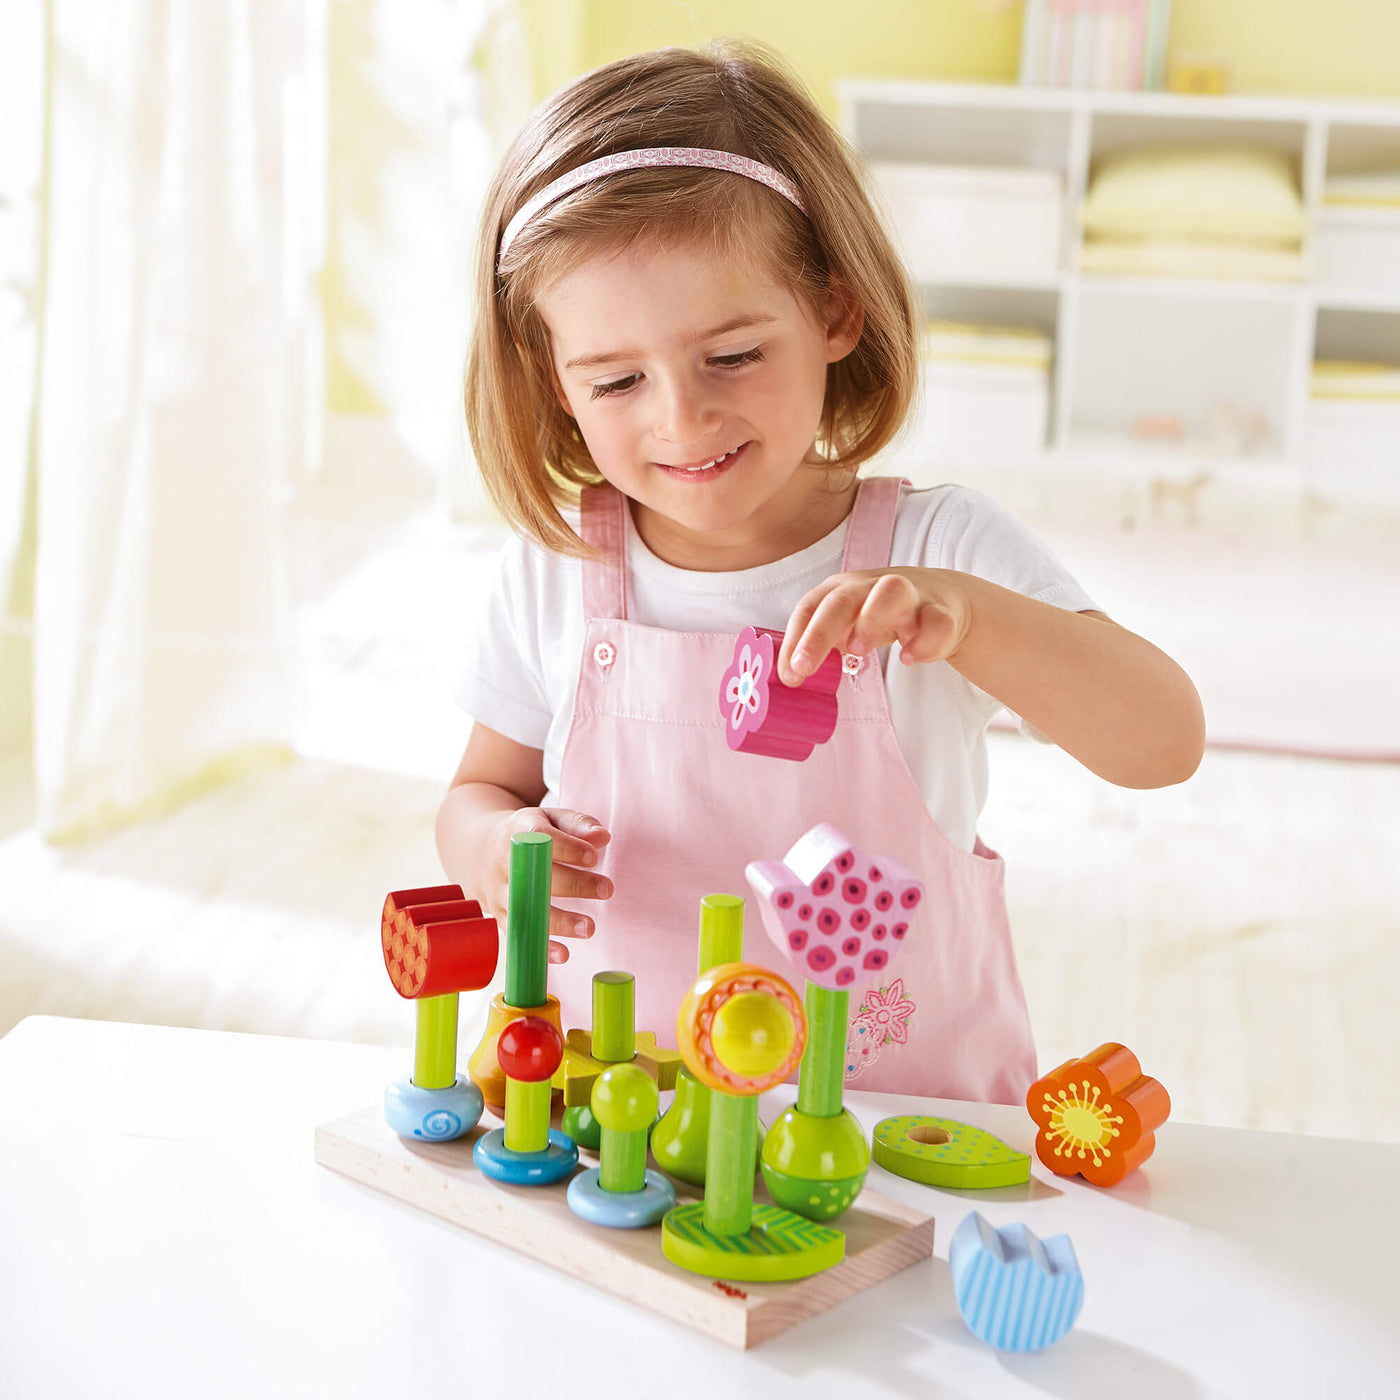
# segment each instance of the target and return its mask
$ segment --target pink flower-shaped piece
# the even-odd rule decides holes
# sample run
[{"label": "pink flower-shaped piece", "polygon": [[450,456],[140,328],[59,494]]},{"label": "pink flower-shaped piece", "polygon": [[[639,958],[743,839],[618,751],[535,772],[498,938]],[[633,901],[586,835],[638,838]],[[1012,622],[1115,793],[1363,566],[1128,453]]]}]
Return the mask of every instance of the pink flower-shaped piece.
[{"label": "pink flower-shaped piece", "polygon": [[796,760],[807,759],[815,745],[830,739],[837,719],[836,691],[842,672],[840,653],[833,649],[818,669],[797,687],[788,687],[776,674],[775,660],[783,641],[783,632],[747,627],[738,635],[732,662],[721,678],[719,693],[720,709],[725,718],[727,743],[734,750]]},{"label": "pink flower-shaped piece", "polygon": [[763,924],[772,939],[811,981],[833,990],[874,981],[884,974],[908,931],[910,915],[923,899],[924,887],[901,863],[885,857],[871,857],[852,844],[833,826],[822,822],[794,843],[783,861],[756,861],[746,867],[746,877],[756,893]]}]

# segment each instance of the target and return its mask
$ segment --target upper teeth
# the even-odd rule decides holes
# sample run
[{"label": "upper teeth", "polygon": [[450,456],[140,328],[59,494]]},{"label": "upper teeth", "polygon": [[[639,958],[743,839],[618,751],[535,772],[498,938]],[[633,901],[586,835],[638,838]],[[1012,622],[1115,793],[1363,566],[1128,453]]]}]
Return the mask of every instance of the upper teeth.
[{"label": "upper teeth", "polygon": [[700,471],[709,469],[733,455],[739,450],[735,448],[711,461],[695,467],[682,468],[683,470],[692,471]]}]

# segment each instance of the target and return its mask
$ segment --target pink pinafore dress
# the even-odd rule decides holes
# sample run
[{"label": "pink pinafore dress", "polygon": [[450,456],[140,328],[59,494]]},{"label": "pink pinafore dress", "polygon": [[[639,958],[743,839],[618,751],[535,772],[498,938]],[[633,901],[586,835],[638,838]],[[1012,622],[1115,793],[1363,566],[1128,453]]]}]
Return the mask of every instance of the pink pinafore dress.
[{"label": "pink pinafore dress", "polygon": [[[561,903],[595,916],[595,936],[569,942],[570,960],[550,973],[566,1027],[590,1025],[591,975],[605,969],[627,969],[636,975],[636,1026],[673,1046],[676,1010],[695,976],[700,899],[713,891],[753,897],[743,871],[752,859],[781,859],[796,840],[818,822],[829,822],[870,855],[896,858],[924,881],[927,890],[896,958],[878,983],[852,991],[846,1075],[852,1088],[1005,1103],[1022,1102],[1036,1069],[1028,1016],[1013,954],[1005,903],[1003,861],[979,841],[971,853],[951,843],[933,820],[897,743],[878,657],[870,656],[840,681],[838,720],[832,738],[802,763],[731,751],[718,703],[719,679],[732,660],[735,634],[681,632],[642,625],[628,618],[624,496],[606,484],[583,492],[581,535],[602,553],[582,563],[586,629],[575,704],[558,787],[545,803],[578,810],[601,821],[613,835],[597,867],[615,882],[611,900]],[[861,484],[848,525],[842,571],[888,567],[900,481],[875,477]],[[803,979],[748,910],[744,957],[779,971],[801,991]]]}]

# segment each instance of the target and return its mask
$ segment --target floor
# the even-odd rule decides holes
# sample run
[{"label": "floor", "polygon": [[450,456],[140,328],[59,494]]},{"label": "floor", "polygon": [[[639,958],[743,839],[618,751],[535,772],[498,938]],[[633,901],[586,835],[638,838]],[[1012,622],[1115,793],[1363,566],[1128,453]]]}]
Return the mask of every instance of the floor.
[{"label": "floor", "polygon": [[[300,648],[307,680],[299,757],[214,791],[168,815],[73,847],[51,848],[32,829],[24,768],[0,769],[0,1030],[37,1011],[411,1046],[414,1013],[389,990],[377,944],[377,913],[386,891],[438,878],[431,831],[436,805],[467,731],[451,702],[451,659],[497,533],[489,527],[453,527],[421,497],[366,528],[332,512],[303,521]],[[1211,748],[1198,774],[1185,786],[1143,794],[1107,786],[1055,749],[1001,731],[992,736],[992,792],[981,830],[1006,857],[1013,928],[1044,1069],[1109,1039],[1125,1041],[1171,1093],[1182,1120],[1400,1142],[1400,1028],[1400,764]],[[1124,563],[1121,537],[1065,534],[1081,578],[1113,580]],[[462,1038],[470,1044],[482,1023],[480,1002],[464,1010]]]}]

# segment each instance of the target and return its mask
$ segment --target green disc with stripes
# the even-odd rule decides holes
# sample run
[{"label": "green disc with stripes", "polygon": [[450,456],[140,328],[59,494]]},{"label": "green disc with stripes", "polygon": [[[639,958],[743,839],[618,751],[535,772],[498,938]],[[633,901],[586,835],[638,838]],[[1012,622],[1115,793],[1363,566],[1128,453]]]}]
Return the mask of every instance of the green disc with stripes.
[{"label": "green disc with stripes", "polygon": [[957,1189],[988,1189],[1027,1182],[1029,1176],[1030,1158],[984,1130],[952,1119],[919,1115],[886,1118],[877,1124],[873,1138],[873,1159],[891,1173],[933,1186]]},{"label": "green disc with stripes", "polygon": [[666,1258],[695,1274],[746,1282],[779,1282],[806,1277],[838,1264],[844,1258],[845,1238],[842,1232],[767,1203],[753,1203],[751,1230],[737,1235],[716,1235],[705,1229],[703,1202],[689,1202],[671,1209],[662,1221],[662,1247]]}]

